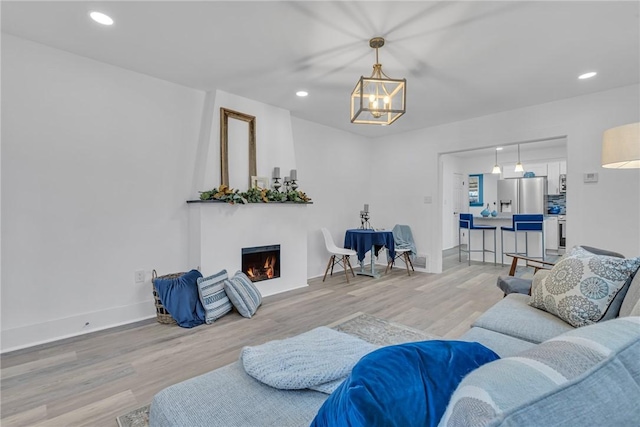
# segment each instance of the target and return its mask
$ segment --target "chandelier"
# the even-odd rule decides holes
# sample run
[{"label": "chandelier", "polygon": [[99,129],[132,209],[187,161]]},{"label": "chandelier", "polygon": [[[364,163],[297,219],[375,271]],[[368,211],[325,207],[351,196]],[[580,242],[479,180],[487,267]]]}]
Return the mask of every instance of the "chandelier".
[{"label": "chandelier", "polygon": [[384,37],[374,37],[369,42],[370,47],[376,50],[376,62],[373,66],[373,74],[369,77],[361,76],[351,95],[351,122],[358,124],[367,124],[388,125],[392,123],[405,113],[406,85],[406,79],[390,79],[383,71],[378,59],[378,49],[384,46]]}]

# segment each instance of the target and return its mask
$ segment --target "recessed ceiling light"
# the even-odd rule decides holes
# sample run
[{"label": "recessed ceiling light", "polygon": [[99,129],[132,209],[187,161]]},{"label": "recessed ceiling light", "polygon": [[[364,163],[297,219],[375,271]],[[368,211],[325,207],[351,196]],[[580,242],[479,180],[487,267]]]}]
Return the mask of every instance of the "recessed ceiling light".
[{"label": "recessed ceiling light", "polygon": [[583,74],[578,77],[580,79],[588,79],[593,77],[597,75],[597,72],[588,72]]},{"label": "recessed ceiling light", "polygon": [[301,91],[296,92],[296,95],[300,97],[304,97],[308,96],[308,92],[306,91],[301,90]]},{"label": "recessed ceiling light", "polygon": [[95,21],[103,25],[112,25],[114,22],[112,18],[105,14],[98,12],[94,11],[90,13],[90,17]]},{"label": "recessed ceiling light", "polygon": [[497,146],[496,151],[500,151],[503,150],[503,147],[498,147]]}]

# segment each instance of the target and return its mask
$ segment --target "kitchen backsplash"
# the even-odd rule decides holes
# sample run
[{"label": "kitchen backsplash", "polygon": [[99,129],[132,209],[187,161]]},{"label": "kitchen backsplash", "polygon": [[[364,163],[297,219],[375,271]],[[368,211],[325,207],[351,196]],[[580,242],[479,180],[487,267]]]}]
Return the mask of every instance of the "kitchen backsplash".
[{"label": "kitchen backsplash", "polygon": [[566,197],[565,193],[560,195],[548,195],[547,198],[547,213],[549,213],[549,209],[553,206],[557,206],[561,208],[559,214],[566,214]]}]

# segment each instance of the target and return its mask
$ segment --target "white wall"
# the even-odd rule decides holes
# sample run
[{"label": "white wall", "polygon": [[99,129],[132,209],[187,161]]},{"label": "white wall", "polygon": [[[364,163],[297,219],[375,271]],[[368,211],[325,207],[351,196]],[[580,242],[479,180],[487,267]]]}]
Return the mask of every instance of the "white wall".
[{"label": "white wall", "polygon": [[[203,93],[3,34],[2,47],[2,351],[9,349],[94,330],[155,315],[150,282],[151,269],[156,268],[160,274],[187,269],[188,218],[186,201],[191,191],[193,163],[195,157],[204,97]],[[146,280],[144,284],[134,283],[134,270],[146,270]]]},{"label": "white wall", "polygon": [[[640,256],[640,170],[609,170],[600,167],[601,144],[602,132],[610,127],[639,121],[640,113],[639,85],[633,85],[612,90],[425,129],[387,138],[380,138],[375,141],[375,154],[372,159],[373,168],[379,170],[392,170],[397,173],[390,177],[373,176],[375,192],[372,199],[383,208],[382,216],[389,218],[403,218],[413,227],[418,251],[425,251],[431,260],[427,268],[434,272],[441,272],[442,226],[442,192],[439,153],[443,153],[567,135],[568,185],[572,194],[567,199],[567,211],[571,213],[571,225],[568,229],[568,245],[585,244],[613,249],[630,256]],[[598,172],[601,180],[596,184],[584,184],[581,176],[587,172]],[[434,204],[423,204],[423,195],[434,195]]]},{"label": "white wall", "polygon": [[[216,90],[215,95],[209,94],[205,110],[211,112],[212,116],[209,133],[205,128],[201,137],[201,146],[199,151],[198,168],[203,170],[196,172],[195,190],[208,190],[221,184],[220,175],[220,107],[226,108],[256,117],[256,154],[257,176],[272,178],[273,167],[280,167],[281,177],[288,176],[291,169],[296,169],[295,156],[295,148],[293,138],[290,112],[286,110],[222,91]],[[247,135],[243,139],[232,141],[229,137],[229,142],[247,143]],[[241,191],[246,191],[249,187],[248,182],[242,186],[236,186]],[[300,170],[298,176],[302,179],[304,175],[300,175]],[[234,165],[230,164],[230,172]],[[199,197],[196,191],[195,196]]]},{"label": "white wall", "polygon": [[313,200],[313,205],[307,206],[306,212],[308,216],[308,278],[316,277],[324,274],[329,255],[326,251],[320,228],[325,227],[329,229],[336,245],[342,246],[346,229],[360,227],[359,213],[365,203],[369,203],[373,226],[377,228],[391,228],[378,217],[381,206],[372,202],[371,173],[372,143],[366,138],[348,133],[293,117],[292,121],[300,186]]}]

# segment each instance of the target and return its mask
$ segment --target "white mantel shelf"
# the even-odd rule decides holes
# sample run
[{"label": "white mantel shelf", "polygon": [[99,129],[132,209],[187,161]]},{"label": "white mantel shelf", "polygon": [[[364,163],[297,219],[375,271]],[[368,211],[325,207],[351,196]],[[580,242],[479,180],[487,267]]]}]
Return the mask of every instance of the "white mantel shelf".
[{"label": "white mantel shelf", "polygon": [[[244,204],[240,203],[235,203],[232,205],[280,205],[284,204],[291,205],[304,205],[313,204],[313,202],[296,202],[287,201],[283,202],[268,202],[248,203]],[[191,203],[223,203],[231,205],[232,204],[226,201],[216,200],[189,200],[185,201],[190,204]]]}]

